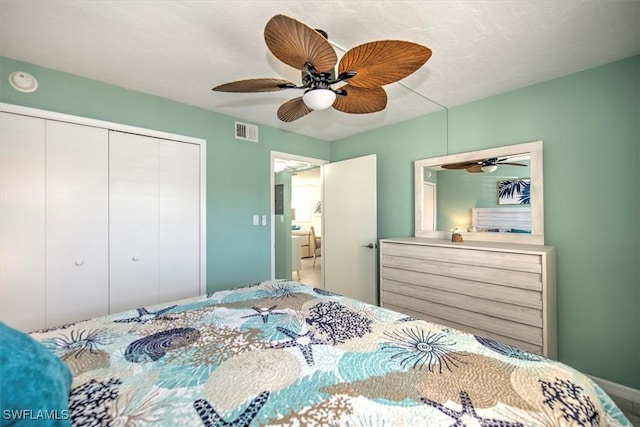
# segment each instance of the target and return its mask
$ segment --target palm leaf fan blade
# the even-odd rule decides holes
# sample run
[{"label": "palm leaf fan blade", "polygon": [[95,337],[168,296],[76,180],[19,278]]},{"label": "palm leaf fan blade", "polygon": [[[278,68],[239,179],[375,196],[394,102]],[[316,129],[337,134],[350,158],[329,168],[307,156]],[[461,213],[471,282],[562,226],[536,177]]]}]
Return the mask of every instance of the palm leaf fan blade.
[{"label": "palm leaf fan blade", "polygon": [[347,96],[337,96],[333,106],[336,110],[347,113],[356,114],[363,114],[377,112],[382,110],[386,107],[387,101],[387,95],[383,88],[379,87],[369,89],[346,85],[340,88],[346,90]]},{"label": "palm leaf fan blade", "polygon": [[333,48],[322,34],[302,23],[285,15],[276,15],[268,21],[265,27],[264,34],[265,41],[269,49],[279,60],[296,69],[302,70],[306,63],[311,63],[318,72],[325,72],[333,69],[337,62],[337,56]]},{"label": "palm leaf fan blade", "polygon": [[477,165],[480,166],[480,162],[462,162],[460,163],[454,163],[446,164],[442,165],[442,168],[447,169],[466,169],[473,166]]},{"label": "palm leaf fan blade", "polygon": [[383,40],[366,43],[355,47],[346,52],[340,61],[338,68],[338,74],[347,71],[357,71],[356,76],[349,80],[349,85],[365,88],[378,87],[398,81],[408,76],[420,68],[431,57],[432,52],[429,48],[413,42],[392,40]]},{"label": "palm leaf fan blade", "polygon": [[286,102],[280,106],[277,112],[277,117],[282,121],[287,122],[291,122],[303,117],[313,111],[313,110],[306,106],[301,97],[297,97]]},{"label": "palm leaf fan blade", "polygon": [[295,83],[285,79],[265,78],[241,80],[226,83],[217,86],[212,89],[213,91],[241,93],[248,92],[261,92],[278,91],[284,89],[292,88],[296,87]]}]

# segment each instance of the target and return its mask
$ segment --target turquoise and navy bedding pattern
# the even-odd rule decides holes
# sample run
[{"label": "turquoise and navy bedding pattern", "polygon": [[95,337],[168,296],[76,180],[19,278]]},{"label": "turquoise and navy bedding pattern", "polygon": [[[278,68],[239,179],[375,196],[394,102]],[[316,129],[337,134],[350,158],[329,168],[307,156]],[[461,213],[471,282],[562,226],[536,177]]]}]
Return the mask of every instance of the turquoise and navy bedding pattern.
[{"label": "turquoise and navy bedding pattern", "polygon": [[607,395],[588,378],[568,366],[490,339],[461,332],[290,281],[272,281],[77,323],[31,334],[66,362],[74,375],[69,403],[73,423],[84,426],[112,425],[219,426],[425,426],[475,425],[490,426],[564,426],[631,425]]}]

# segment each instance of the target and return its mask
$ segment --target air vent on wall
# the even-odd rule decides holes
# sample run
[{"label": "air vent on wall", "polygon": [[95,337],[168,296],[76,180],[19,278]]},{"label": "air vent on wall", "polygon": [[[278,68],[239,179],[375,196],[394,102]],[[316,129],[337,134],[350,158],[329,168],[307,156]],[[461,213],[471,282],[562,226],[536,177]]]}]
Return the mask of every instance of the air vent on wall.
[{"label": "air vent on wall", "polygon": [[258,126],[252,125],[246,123],[235,121],[235,138],[238,139],[254,142],[258,142]]}]

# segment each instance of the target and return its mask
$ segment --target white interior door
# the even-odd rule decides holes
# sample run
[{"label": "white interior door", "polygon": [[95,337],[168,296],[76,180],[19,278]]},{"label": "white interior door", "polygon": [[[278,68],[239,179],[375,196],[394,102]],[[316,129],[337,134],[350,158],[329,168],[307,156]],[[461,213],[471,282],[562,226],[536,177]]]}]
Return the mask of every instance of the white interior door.
[{"label": "white interior door", "polygon": [[200,149],[198,145],[166,140],[161,140],[160,145],[159,177],[160,181],[159,196],[159,302],[171,301],[198,295],[200,290]]},{"label": "white interior door", "polygon": [[26,332],[45,328],[45,323],[45,128],[45,120],[13,114],[0,113],[0,319],[13,327]]},{"label": "white interior door", "polygon": [[422,230],[435,231],[436,229],[436,184],[429,182],[423,182],[423,198],[422,221]]},{"label": "white interior door", "polygon": [[109,267],[108,262],[108,130],[56,121],[46,121],[46,260],[47,294],[46,305],[47,327],[108,314]]},{"label": "white interior door", "polygon": [[376,155],[370,155],[324,165],[324,182],[323,211],[324,221],[322,237],[322,253],[325,289],[337,293],[373,304],[377,304],[376,274],[377,256],[377,224]]},{"label": "white interior door", "polygon": [[118,312],[159,303],[159,144],[156,138],[118,132],[110,132],[109,164],[110,208],[110,313]]}]

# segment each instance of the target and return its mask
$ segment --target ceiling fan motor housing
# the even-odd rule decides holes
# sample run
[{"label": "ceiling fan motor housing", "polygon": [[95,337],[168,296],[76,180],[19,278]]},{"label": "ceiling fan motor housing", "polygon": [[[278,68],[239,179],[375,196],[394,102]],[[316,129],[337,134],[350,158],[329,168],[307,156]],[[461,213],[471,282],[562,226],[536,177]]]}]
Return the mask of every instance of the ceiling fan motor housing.
[{"label": "ceiling fan motor housing", "polygon": [[311,63],[306,63],[304,68],[302,71],[302,78],[303,88],[307,88],[308,90],[319,89],[330,89],[331,82],[334,80],[335,72],[332,70],[326,72],[318,73],[315,68]]}]

